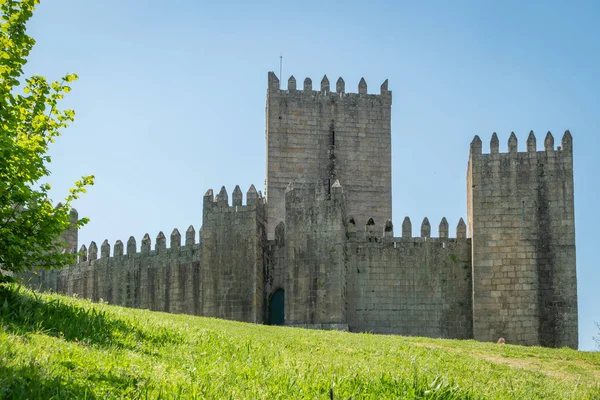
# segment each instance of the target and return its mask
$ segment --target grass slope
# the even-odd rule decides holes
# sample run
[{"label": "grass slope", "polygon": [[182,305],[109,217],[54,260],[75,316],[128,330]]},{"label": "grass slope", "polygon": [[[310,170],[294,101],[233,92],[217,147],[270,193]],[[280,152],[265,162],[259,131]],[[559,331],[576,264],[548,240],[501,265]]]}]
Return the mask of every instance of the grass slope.
[{"label": "grass slope", "polygon": [[266,326],[116,307],[57,295],[39,294],[14,285],[0,287],[0,398],[224,398],[333,398],[337,399],[424,398],[438,399],[471,398],[600,398],[600,353],[594,353],[460,341],[308,330]]}]

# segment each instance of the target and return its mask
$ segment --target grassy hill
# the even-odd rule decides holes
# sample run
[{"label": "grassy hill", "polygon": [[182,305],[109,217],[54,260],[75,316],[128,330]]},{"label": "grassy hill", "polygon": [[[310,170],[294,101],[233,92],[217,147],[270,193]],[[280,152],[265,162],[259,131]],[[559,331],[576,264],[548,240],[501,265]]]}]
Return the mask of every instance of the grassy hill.
[{"label": "grassy hill", "polygon": [[450,340],[320,331],[258,325],[124,308],[56,295],[43,295],[13,285],[0,287],[0,398],[103,398],[217,398],[221,399],[256,398],[333,398],[337,399],[424,398],[439,399],[470,398],[564,398],[573,399],[600,398],[600,353],[595,353]]}]

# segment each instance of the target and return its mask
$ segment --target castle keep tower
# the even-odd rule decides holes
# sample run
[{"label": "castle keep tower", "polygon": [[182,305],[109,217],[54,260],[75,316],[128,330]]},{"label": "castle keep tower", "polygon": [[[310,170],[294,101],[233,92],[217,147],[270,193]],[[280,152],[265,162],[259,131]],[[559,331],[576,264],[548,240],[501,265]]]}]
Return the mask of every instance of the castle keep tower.
[{"label": "castle keep tower", "polygon": [[509,343],[550,347],[568,346],[577,349],[578,342],[574,215],[572,140],[568,130],[562,138],[562,146],[555,149],[553,136],[549,132],[545,138],[543,151],[536,151],[536,139],[532,131],[529,135],[526,152],[518,152],[516,136],[512,133],[508,142],[508,153],[500,153],[498,138],[494,132],[490,145],[490,154],[482,154],[482,143],[477,135],[471,144],[467,178],[468,222],[472,245],[473,291],[473,332],[475,340],[494,341],[503,336]]},{"label": "castle keep tower", "polygon": [[379,95],[367,94],[367,84],[362,78],[358,86],[358,93],[346,93],[344,80],[339,77],[334,91],[330,90],[330,84],[326,75],[321,82],[319,90],[313,90],[312,81],[306,77],[302,90],[298,90],[293,75],[288,81],[288,90],[281,90],[279,80],[273,72],[269,72],[266,111],[267,162],[266,171],[266,196],[268,204],[268,238],[273,240],[276,225],[285,220],[285,190],[289,183],[314,185],[320,183],[327,191],[335,181],[339,180],[344,189],[348,207],[347,212],[354,217],[357,224],[364,225],[370,216],[381,224],[392,217],[391,200],[391,111],[392,95],[386,80],[381,86]]}]

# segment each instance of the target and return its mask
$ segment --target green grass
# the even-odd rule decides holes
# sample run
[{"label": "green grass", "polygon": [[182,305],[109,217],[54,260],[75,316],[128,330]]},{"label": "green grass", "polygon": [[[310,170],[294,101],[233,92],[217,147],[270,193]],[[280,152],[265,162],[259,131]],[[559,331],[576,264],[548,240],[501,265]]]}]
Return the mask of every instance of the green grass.
[{"label": "green grass", "polygon": [[476,342],[320,331],[256,325],[213,319],[129,309],[56,295],[39,294],[14,285],[0,286],[0,399],[99,398],[199,398],[237,399],[278,398],[369,399],[392,398],[462,399],[495,398],[600,399],[600,353],[480,343]]}]

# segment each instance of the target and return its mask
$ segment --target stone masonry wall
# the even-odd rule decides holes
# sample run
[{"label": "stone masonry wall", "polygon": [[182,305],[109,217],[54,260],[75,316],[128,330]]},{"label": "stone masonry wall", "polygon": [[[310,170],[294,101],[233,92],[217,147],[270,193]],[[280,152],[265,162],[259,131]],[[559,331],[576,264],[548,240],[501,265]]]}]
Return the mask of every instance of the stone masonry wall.
[{"label": "stone masonry wall", "polygon": [[195,241],[195,231],[191,225],[186,234],[185,246],[181,246],[181,236],[177,230],[173,231],[168,249],[164,234],[160,233],[156,240],[155,249],[151,251],[151,241],[147,234],[142,241],[141,251],[137,251],[136,241],[132,236],[128,241],[125,253],[122,241],[115,242],[112,257],[110,253],[110,246],[106,240],[101,246],[99,255],[96,243],[92,242],[88,248],[81,246],[79,263],[59,270],[41,271],[34,275],[29,275],[29,286],[46,290],[50,290],[69,295],[76,295],[96,301],[102,300],[112,304],[174,313],[201,314],[200,300],[201,296],[200,274],[201,248]]},{"label": "stone masonry wall", "polygon": [[195,244],[195,230],[191,225],[186,234],[185,245],[181,247],[181,236],[176,229],[171,235],[168,249],[166,236],[161,232],[157,237],[154,250],[152,250],[150,237],[146,234],[141,242],[141,250],[137,251],[136,240],[131,236],[125,247],[121,241],[115,242],[113,255],[107,240],[100,247],[100,255],[95,242],[80,248],[79,263],[61,270],[40,271],[26,276],[29,286],[90,299],[94,301],[102,300],[112,304],[160,311],[217,317],[249,322],[262,323],[264,314],[264,280],[266,236],[265,208],[262,196],[252,186],[247,194],[247,204],[242,206],[242,194],[238,186],[233,193],[233,206],[228,206],[228,197],[224,187],[214,200],[211,189],[204,198],[203,217],[203,226],[200,233],[201,243]]},{"label": "stone masonry wall", "polygon": [[285,287],[285,257],[286,253],[285,242],[285,224],[281,221],[275,229],[275,239],[267,242],[267,255],[268,259],[266,268],[265,279],[265,299],[268,300],[275,290]]},{"label": "stone masonry wall", "polygon": [[266,231],[265,206],[262,198],[252,185],[247,194],[247,205],[242,206],[242,193],[238,185],[232,193],[232,207],[228,202],[228,195],[224,187],[214,199],[210,189],[204,197],[203,216],[203,224],[201,232],[201,243],[203,256],[202,263],[202,315],[248,322],[262,323],[264,316],[264,272],[266,260],[263,253],[266,246]]},{"label": "stone masonry wall", "polygon": [[312,90],[312,82],[308,77],[304,82],[303,90],[297,90],[294,76],[288,80],[288,90],[280,90],[278,78],[270,71],[269,77],[266,112],[267,160],[266,197],[268,201],[268,216],[269,221],[268,238],[273,240],[275,226],[285,219],[284,192],[289,183],[308,183],[312,185],[319,183],[328,188],[338,179],[344,188],[349,215],[353,215],[358,224],[364,224],[369,216],[383,222],[391,218],[391,113],[392,93],[388,90],[387,79],[383,84],[379,95],[367,94],[367,83],[362,79],[359,84],[357,93],[346,93],[344,80],[340,77],[333,92],[326,75],[321,82],[320,90]]},{"label": "stone masonry wall", "polygon": [[346,286],[345,249],[346,232],[344,224],[344,213],[342,188],[337,181],[331,188],[331,194],[315,193],[314,186],[301,188],[290,186],[286,192],[286,206],[285,307],[285,324],[328,328],[333,329],[347,329],[346,312]]},{"label": "stone masonry wall", "polygon": [[[78,230],[77,225],[78,217],[78,213],[76,209],[72,208],[70,211],[70,218],[71,216],[70,225],[72,225],[59,236],[59,241],[66,243],[66,247],[65,251],[69,253],[73,253],[77,252],[78,244]],[[59,203],[61,207],[63,205]]]},{"label": "stone masonry wall", "polygon": [[471,242],[466,237],[466,228],[462,219],[458,226],[456,239],[448,239],[448,224],[444,218],[441,223],[439,238],[431,238],[429,222],[426,218],[422,224],[421,237],[412,237],[410,220],[406,218],[403,225],[403,237],[392,237],[391,226],[382,238],[382,231],[374,228],[375,224],[366,226],[357,233],[355,224],[349,223],[348,260],[348,323],[351,331],[365,331],[378,333],[464,339],[472,338],[471,293]]},{"label": "stone masonry wall", "polygon": [[567,346],[577,348],[578,344],[573,186],[572,143],[571,135],[567,130],[562,140],[562,147],[555,149],[553,136],[548,132],[544,142],[544,151],[537,151],[535,135],[531,132],[527,141],[527,152],[518,152],[517,139],[513,132],[509,138],[509,153],[499,153],[498,138],[494,132],[490,145],[490,154],[482,154],[481,140],[476,136],[472,143],[467,177],[468,221],[472,243],[473,275],[473,315],[474,339],[482,341],[494,341],[503,336],[508,343],[554,347]]}]

